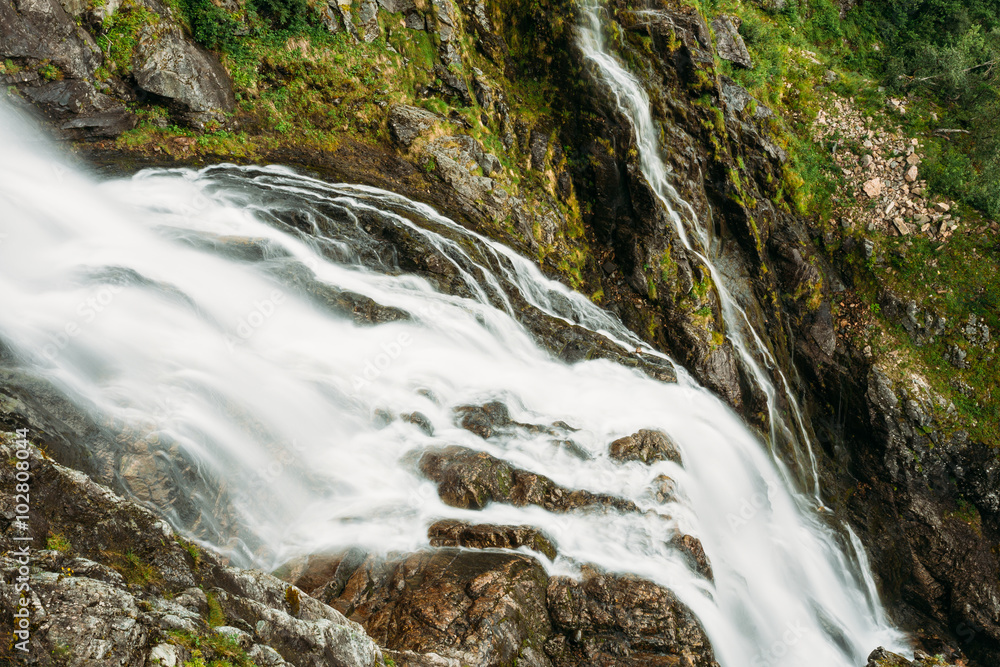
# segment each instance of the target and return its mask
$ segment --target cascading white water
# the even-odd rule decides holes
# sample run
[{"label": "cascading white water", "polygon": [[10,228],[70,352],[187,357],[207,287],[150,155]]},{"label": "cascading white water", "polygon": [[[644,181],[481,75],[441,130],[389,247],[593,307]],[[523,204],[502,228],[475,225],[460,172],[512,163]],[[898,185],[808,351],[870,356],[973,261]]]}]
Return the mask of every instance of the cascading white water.
[{"label": "cascading white water", "polygon": [[[808,466],[809,479],[800,481],[810,483],[816,501],[822,506],[816,457],[799,407],[788,382],[767,346],[757,333],[744,310],[731,295],[721,273],[709,257],[710,235],[691,206],[681,197],[672,184],[660,152],[659,135],[651,111],[649,97],[641,84],[608,49],[600,16],[602,9],[596,0],[590,0],[583,8],[579,42],[584,55],[597,67],[600,80],[606,84],[616,100],[620,112],[628,119],[633,127],[643,175],[660,201],[686,250],[698,258],[709,271],[719,297],[726,335],[766,398],[772,444],[776,442],[775,429],[780,428],[788,441],[797,447],[800,442],[805,444],[805,452],[797,451],[797,458],[804,458]],[[785,397],[789,404],[799,438],[795,435],[777,406],[777,389],[758,360],[755,353],[778,375]],[[686,221],[694,228],[700,248],[695,245],[687,232]],[[776,454],[775,461],[785,471],[785,466]]]},{"label": "cascading white water", "polygon": [[[761,444],[730,409],[693,381],[667,385],[604,359],[566,365],[541,349],[508,310],[507,293],[633,347],[637,341],[616,319],[544,275],[510,250],[478,238],[424,206],[373,188],[331,185],[277,167],[149,170],[128,179],[97,184],[68,169],[41,145],[19,140],[7,121],[0,125],[0,339],[22,367],[50,381],[97,420],[127,424],[182,453],[204,477],[228,488],[243,541],[225,539],[236,532],[212,524],[213,498],[193,497],[203,510],[198,533],[238,561],[270,567],[292,556],[356,545],[383,552],[425,547],[427,525],[440,518],[538,526],[551,536],[561,552],[549,571],[574,574],[582,562],[638,575],[672,588],[702,621],[722,666],[854,667],[877,645],[901,648],[901,637],[884,620],[878,599],[864,591],[833,533],[799,503]],[[456,444],[487,452],[567,486],[629,498],[649,513],[591,509],[562,514],[495,503],[478,512],[447,507],[408,462],[407,455],[438,444]],[[459,267],[467,297],[444,294],[423,278],[397,271],[362,230],[371,219],[418,233]],[[552,444],[549,437],[520,430],[486,441],[455,425],[454,406],[502,399],[519,422],[570,424],[575,442],[591,456],[585,461]],[[410,314],[410,319],[363,327],[318,305],[291,276],[305,271],[317,283],[362,295]],[[642,428],[663,429],[680,445],[684,463],[617,464],[606,455],[609,441]],[[668,544],[677,530],[699,537],[714,569],[714,584],[697,575]],[[434,426],[434,436],[400,419],[384,425],[372,416],[382,409],[396,415],[420,410]],[[660,505],[648,489],[661,473],[676,480],[679,501]],[[289,211],[315,234],[306,236],[280,221]],[[465,247],[501,264],[495,272]],[[190,526],[163,508],[183,531]]]}]

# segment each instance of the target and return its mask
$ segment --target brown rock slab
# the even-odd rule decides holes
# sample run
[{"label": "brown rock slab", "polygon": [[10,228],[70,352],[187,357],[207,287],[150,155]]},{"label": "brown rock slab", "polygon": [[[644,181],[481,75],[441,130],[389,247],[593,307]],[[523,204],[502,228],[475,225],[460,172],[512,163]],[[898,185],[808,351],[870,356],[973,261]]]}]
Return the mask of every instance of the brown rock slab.
[{"label": "brown rock slab", "polygon": [[488,454],[457,446],[448,446],[427,451],[419,458],[418,467],[427,478],[437,483],[439,496],[449,506],[471,509],[481,509],[491,502],[504,502],[515,506],[538,505],[550,511],[562,512],[583,507],[604,506],[623,511],[638,511],[636,505],[630,501],[605,494],[595,494],[585,490],[572,490],[559,486],[547,477],[515,468],[509,464]]},{"label": "brown rock slab", "polygon": [[[430,654],[472,665],[548,665],[539,645],[552,633],[546,606],[547,576],[537,561],[522,554],[445,548],[440,550],[419,552],[387,562],[371,556],[353,573],[341,595],[331,601],[332,606],[363,626],[379,644],[394,651]],[[409,656],[412,665],[446,665],[451,663]]]},{"label": "brown rock slab", "polygon": [[551,560],[555,559],[557,552],[550,539],[539,530],[530,526],[510,526],[487,524],[473,524],[457,520],[442,520],[431,525],[428,530],[428,537],[433,547],[451,547],[516,549],[525,546],[546,556]]}]

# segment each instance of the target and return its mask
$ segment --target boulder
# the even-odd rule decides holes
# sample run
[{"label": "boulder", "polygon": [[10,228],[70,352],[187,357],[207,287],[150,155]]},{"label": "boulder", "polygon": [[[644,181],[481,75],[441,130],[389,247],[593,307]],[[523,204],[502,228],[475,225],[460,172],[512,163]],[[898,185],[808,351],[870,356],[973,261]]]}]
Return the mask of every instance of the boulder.
[{"label": "boulder", "polygon": [[166,99],[179,111],[185,120],[196,124],[233,110],[236,104],[230,78],[216,56],[187,40],[179,27],[158,28],[146,27],[141,33],[133,58],[133,71],[137,86],[142,90]]},{"label": "boulder", "polygon": [[21,0],[17,2],[0,2],[0,58],[28,59],[52,62],[67,78],[89,79],[102,62],[103,58],[101,51],[92,38],[74,19],[57,0]]},{"label": "boulder", "polygon": [[681,455],[675,443],[662,431],[643,429],[631,435],[618,439],[611,443],[609,450],[610,457],[618,462],[639,461],[647,464],[668,460],[680,464],[682,460]]},{"label": "boulder", "polygon": [[716,667],[713,650],[703,629],[690,610],[667,589],[637,577],[604,574],[586,567],[581,582],[562,576],[549,579],[547,596],[550,615],[555,635],[545,643],[545,649],[555,667],[567,667],[581,665],[608,667],[636,667],[654,665],[687,665],[693,667]]},{"label": "boulder", "polygon": [[751,57],[743,40],[738,31],[741,22],[739,18],[726,15],[720,15],[711,23],[716,39],[716,50],[720,58],[732,62],[736,65],[749,69],[753,66]]},{"label": "boulder", "polygon": [[488,200],[493,201],[494,180],[482,175],[486,155],[475,139],[467,135],[437,137],[426,145],[425,151],[434,161],[436,174],[455,190],[457,194],[472,202]]},{"label": "boulder", "polygon": [[773,112],[766,106],[751,96],[747,90],[728,77],[724,76],[720,76],[721,89],[727,108],[735,114],[741,113],[748,107],[752,105],[754,117],[758,119],[763,119],[772,116]]},{"label": "boulder", "polygon": [[460,417],[459,425],[463,428],[473,433],[486,440],[506,428],[515,425],[511,419],[508,408],[502,402],[495,401],[479,406],[459,406],[455,411]]},{"label": "boulder", "polygon": [[388,121],[390,130],[395,140],[406,147],[410,146],[416,138],[439,123],[446,121],[443,117],[427,110],[408,105],[398,104],[390,109]]}]

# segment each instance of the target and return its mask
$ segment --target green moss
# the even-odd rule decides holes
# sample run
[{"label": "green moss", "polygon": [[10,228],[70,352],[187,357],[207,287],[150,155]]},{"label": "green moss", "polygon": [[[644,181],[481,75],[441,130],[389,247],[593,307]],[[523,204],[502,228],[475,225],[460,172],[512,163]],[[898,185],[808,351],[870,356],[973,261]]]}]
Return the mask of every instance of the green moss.
[{"label": "green moss", "polygon": [[72,546],[69,540],[61,534],[50,533],[47,539],[46,546],[47,549],[62,552],[68,552],[72,550]]},{"label": "green moss", "polygon": [[206,592],[207,605],[208,609],[206,621],[210,627],[220,627],[227,624],[227,620],[219,602],[216,596],[211,592]]},{"label": "green moss", "polygon": [[142,586],[162,583],[162,575],[156,567],[143,561],[141,557],[132,550],[128,550],[124,553],[114,552],[108,552],[104,555],[108,557],[110,566],[121,574],[128,584]]}]

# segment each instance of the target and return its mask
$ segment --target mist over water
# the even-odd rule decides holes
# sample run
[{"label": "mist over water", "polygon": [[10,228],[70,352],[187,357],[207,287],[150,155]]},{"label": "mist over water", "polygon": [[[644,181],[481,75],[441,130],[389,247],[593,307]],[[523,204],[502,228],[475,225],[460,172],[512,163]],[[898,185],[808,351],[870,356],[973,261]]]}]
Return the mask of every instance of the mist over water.
[{"label": "mist over water", "polygon": [[[53,385],[123,441],[124,461],[150,450],[173,483],[186,483],[184,501],[157,503],[158,490],[141,488],[144,474],[122,475],[135,493],[167,515],[180,532],[226,552],[236,563],[271,568],[294,556],[358,545],[383,553],[427,547],[427,525],[440,518],[538,526],[554,539],[560,554],[554,563],[540,558],[550,572],[576,574],[583,562],[644,577],[671,588],[700,617],[722,665],[859,666],[876,645],[900,648],[900,635],[887,625],[857,542],[838,538],[791,488],[762,444],[729,408],[678,370],[682,381],[668,385],[605,359],[566,364],[541,347],[516,318],[519,302],[600,333],[626,351],[639,347],[655,354],[608,313],[544,275],[511,250],[476,236],[422,205],[374,188],[327,184],[280,167],[219,167],[143,171],[132,178],[99,183],[69,169],[42,144],[21,140],[15,124],[4,121],[0,133],[0,336],[18,366]],[[567,486],[633,499],[642,512],[589,509],[562,514],[495,503],[478,512],[446,507],[414,467],[413,458],[427,447],[453,444],[484,451]],[[455,425],[454,407],[501,399],[517,422],[544,425],[565,422],[585,458],[553,443],[551,435],[519,429],[485,440]],[[459,277],[445,292],[425,278],[399,269],[399,258],[367,230],[383,224],[423,239]],[[684,463],[618,464],[606,455],[609,442],[643,428],[662,429],[679,445]],[[391,321],[361,325],[315,297],[324,287],[365,297],[396,313]],[[668,543],[678,531],[699,537],[713,568],[714,584],[697,575]],[[676,481],[678,500],[660,504],[650,489],[656,476],[665,474]],[[433,436],[405,420],[384,417],[421,411],[433,426]]]}]

